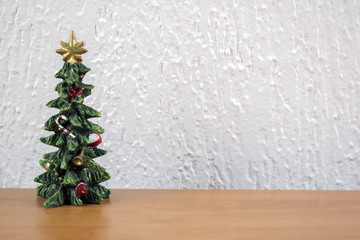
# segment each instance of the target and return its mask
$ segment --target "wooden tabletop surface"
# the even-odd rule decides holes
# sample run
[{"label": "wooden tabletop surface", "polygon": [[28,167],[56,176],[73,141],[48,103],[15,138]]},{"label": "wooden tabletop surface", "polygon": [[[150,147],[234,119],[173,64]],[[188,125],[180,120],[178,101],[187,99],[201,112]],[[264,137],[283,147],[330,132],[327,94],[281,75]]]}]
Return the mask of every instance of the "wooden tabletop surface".
[{"label": "wooden tabletop surface", "polygon": [[217,239],[221,240],[232,239],[288,239],[292,240],[331,239],[343,240],[348,239],[360,239],[360,191],[255,191],[233,190],[113,190],[110,199],[104,200],[102,205],[66,206],[50,209],[43,208],[44,199],[37,197],[34,189],[0,189],[0,239],[50,239],[98,239],[102,240],[109,239],[143,239],[150,240],[155,239],[180,240],[198,239]]}]

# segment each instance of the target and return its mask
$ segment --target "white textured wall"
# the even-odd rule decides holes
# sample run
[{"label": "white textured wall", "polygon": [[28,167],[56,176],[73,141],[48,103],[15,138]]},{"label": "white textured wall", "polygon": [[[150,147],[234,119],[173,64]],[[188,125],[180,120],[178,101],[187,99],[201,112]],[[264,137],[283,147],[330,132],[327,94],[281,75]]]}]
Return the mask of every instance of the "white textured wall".
[{"label": "white textured wall", "polygon": [[61,56],[55,53],[60,40],[68,41],[70,30],[74,29],[78,40],[85,42],[88,53],[83,56],[84,64],[93,69],[85,78],[85,82],[95,85],[94,92],[84,103],[102,112],[103,116],[95,121],[105,128],[102,147],[110,152],[97,161],[111,172],[112,178],[106,185],[112,188],[206,188],[249,189],[360,189],[360,82],[359,78],[360,34],[360,5],[359,1],[255,1],[162,1],[93,1],[25,1],[0,1],[0,187],[36,187],[32,179],[43,171],[37,163],[43,153],[56,150],[39,142],[39,137],[51,134],[41,129],[43,123],[58,110],[45,107],[46,102],[57,97],[54,87],[60,81],[53,76],[63,65]]}]

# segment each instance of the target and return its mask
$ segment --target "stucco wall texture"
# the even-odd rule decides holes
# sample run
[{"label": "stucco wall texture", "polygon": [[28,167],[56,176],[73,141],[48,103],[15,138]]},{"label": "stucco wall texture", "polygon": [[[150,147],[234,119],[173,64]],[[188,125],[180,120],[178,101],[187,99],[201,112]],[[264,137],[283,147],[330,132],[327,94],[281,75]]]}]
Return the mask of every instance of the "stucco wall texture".
[{"label": "stucco wall texture", "polygon": [[62,57],[54,52],[60,47],[59,40],[68,41],[71,29],[75,31],[78,41],[84,41],[88,52],[83,57],[83,63],[92,69],[83,81],[96,87],[84,103],[100,111],[104,116],[92,120],[105,128],[101,148],[108,150],[108,154],[96,160],[113,176],[105,185],[112,188],[257,189],[360,189],[360,123],[359,119],[360,101],[359,59],[360,53],[360,1],[132,1],[49,1],[0,1],[0,187],[36,187],[33,178],[44,171],[37,163],[42,155],[57,149],[41,143],[38,138],[52,134],[42,129],[46,120],[59,111],[45,106],[47,102],[58,97],[54,89],[59,80],[53,76],[63,65]]}]

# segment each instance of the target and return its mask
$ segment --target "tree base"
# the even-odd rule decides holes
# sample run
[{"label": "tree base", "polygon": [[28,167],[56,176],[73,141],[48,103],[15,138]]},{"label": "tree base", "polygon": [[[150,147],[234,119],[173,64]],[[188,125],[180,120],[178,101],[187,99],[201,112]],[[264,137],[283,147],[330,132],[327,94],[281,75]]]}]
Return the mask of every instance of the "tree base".
[{"label": "tree base", "polygon": [[98,184],[94,185],[87,185],[88,192],[85,197],[81,197],[77,196],[75,190],[74,186],[65,185],[61,184],[40,184],[36,189],[37,195],[47,199],[44,204],[44,208],[51,208],[61,206],[67,204],[69,204],[77,206],[81,206],[83,203],[98,204],[102,203],[103,198],[109,198],[111,191],[103,186]]}]

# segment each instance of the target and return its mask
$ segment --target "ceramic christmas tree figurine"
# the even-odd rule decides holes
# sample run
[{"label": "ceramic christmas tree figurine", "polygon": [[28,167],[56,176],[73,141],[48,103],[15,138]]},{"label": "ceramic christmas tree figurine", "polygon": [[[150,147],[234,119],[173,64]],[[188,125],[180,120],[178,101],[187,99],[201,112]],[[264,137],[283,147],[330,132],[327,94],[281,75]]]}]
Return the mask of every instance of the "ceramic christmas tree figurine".
[{"label": "ceramic christmas tree figurine", "polygon": [[101,135],[105,131],[102,127],[87,120],[93,117],[101,117],[100,113],[94,109],[83,104],[85,98],[91,94],[91,90],[94,86],[83,83],[83,79],[85,75],[90,69],[80,62],[82,62],[81,54],[88,52],[83,48],[84,42],[77,42],[73,30],[70,35],[69,43],[60,41],[62,48],[55,51],[62,55],[65,62],[61,70],[54,76],[63,80],[54,88],[60,96],[46,104],[46,106],[59,109],[59,113],[49,118],[44,125],[44,129],[50,131],[54,132],[54,134],[40,139],[43,143],[60,148],[56,151],[45,154],[39,164],[47,171],[34,179],[35,182],[42,183],[36,189],[37,195],[48,199],[44,204],[45,208],[57,207],[65,204],[80,205],[84,203],[101,203],[104,198],[108,198],[110,194],[110,190],[100,185],[100,183],[110,179],[110,176],[103,167],[96,163],[93,159],[106,154],[106,151],[96,147],[101,143]]}]

